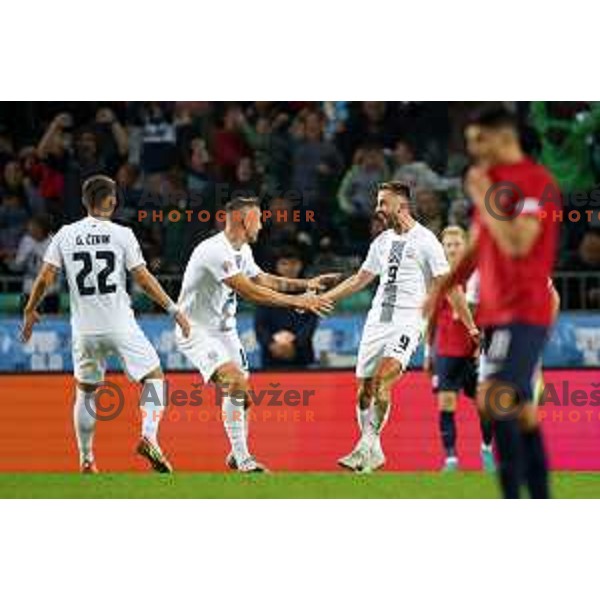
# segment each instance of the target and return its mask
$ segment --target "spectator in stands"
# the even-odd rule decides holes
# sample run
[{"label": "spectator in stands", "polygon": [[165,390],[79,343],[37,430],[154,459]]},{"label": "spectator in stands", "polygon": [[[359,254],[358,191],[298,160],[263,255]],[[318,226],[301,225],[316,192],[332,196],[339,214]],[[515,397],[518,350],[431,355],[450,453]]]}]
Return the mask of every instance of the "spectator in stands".
[{"label": "spectator in stands", "polygon": [[257,196],[261,194],[262,186],[260,179],[256,173],[254,163],[252,157],[246,156],[240,159],[236,168],[235,177],[232,183],[232,191],[230,195],[242,193],[249,195]]},{"label": "spectator in stands", "polygon": [[29,210],[33,214],[39,214],[47,212],[46,207],[46,201],[41,192],[41,183],[43,175],[42,166],[37,157],[37,153],[35,148],[31,146],[25,146],[19,152],[19,157],[22,173],[22,182]]},{"label": "spectator in stands", "polygon": [[213,154],[215,163],[219,177],[224,181],[231,182],[235,179],[235,174],[238,163],[242,158],[248,154],[248,149],[242,132],[242,128],[244,117],[240,105],[232,105],[227,107],[223,116],[221,127],[216,131],[213,141]]},{"label": "spectator in stands", "polygon": [[[11,265],[12,270],[23,273],[23,290],[22,305],[24,306],[31,291],[32,286],[41,266],[47,248],[51,240],[51,221],[48,215],[41,214],[32,217],[27,224],[27,230],[19,242],[17,253]],[[45,313],[57,313],[59,309],[59,296],[60,284],[57,280],[47,291],[40,306],[41,311]]]},{"label": "spectator in stands", "polygon": [[14,146],[11,137],[8,133],[4,124],[0,122],[0,170],[4,167],[5,163],[12,159],[14,155]]},{"label": "spectator in stands", "polygon": [[127,159],[129,149],[127,129],[119,122],[113,110],[109,107],[102,107],[97,110],[94,128],[97,142],[102,151],[103,160],[106,164],[108,170],[112,173],[116,172],[119,166]]},{"label": "spectator in stands", "polygon": [[382,149],[374,145],[367,145],[358,149],[355,155],[354,163],[344,176],[338,192],[338,201],[341,212],[341,225],[344,230],[344,236],[347,241],[355,246],[358,241],[363,241],[365,247],[368,240],[369,219],[373,211],[377,193],[377,185],[388,178],[387,167]]},{"label": "spectator in stands", "polygon": [[600,102],[557,102],[537,101],[531,103],[531,119],[534,127],[540,138],[542,146],[540,160],[552,172],[563,192],[567,193],[576,191],[583,192],[589,191],[596,183],[592,166],[592,149],[591,145],[594,135],[600,134]]},{"label": "spectator in stands", "polygon": [[9,160],[4,167],[2,181],[0,187],[0,193],[6,195],[17,196],[23,200],[27,200],[27,196],[24,185],[24,181],[22,168],[20,164],[17,160]]},{"label": "spectator in stands", "polygon": [[190,142],[188,151],[185,158],[185,167],[187,172],[186,185],[189,190],[203,194],[214,187],[214,180],[210,171],[211,158],[206,143],[204,139],[200,137],[193,137]]},{"label": "spectator in stands", "polygon": [[459,226],[464,230],[468,231],[470,227],[472,210],[472,204],[467,198],[460,197],[453,200],[448,211],[448,224]]},{"label": "spectator in stands", "polygon": [[355,155],[354,164],[346,171],[338,192],[338,200],[341,211],[347,216],[364,218],[372,213],[377,191],[377,185],[387,179],[388,174],[383,152],[378,146],[369,145],[358,149]]},{"label": "spectator in stands", "polygon": [[406,140],[398,140],[395,145],[394,156],[395,167],[393,179],[407,181],[412,187],[439,191],[446,190],[453,187],[460,187],[460,179],[448,179],[437,174],[427,163],[417,160],[414,149],[411,143]]},{"label": "spectator in stands", "polygon": [[330,199],[334,198],[343,166],[342,158],[336,147],[331,143],[323,140],[323,116],[318,112],[311,110],[302,114],[296,122],[296,138],[293,143],[292,168],[292,180],[291,185],[294,191],[299,194],[305,207],[313,209],[318,213],[320,231],[330,231],[332,213]]},{"label": "spectator in stands", "polygon": [[428,189],[419,189],[416,193],[416,209],[417,217],[420,223],[429,229],[438,237],[441,232],[448,224],[446,213],[438,192]]},{"label": "spectator in stands", "polygon": [[82,181],[93,174],[100,173],[115,174],[109,167],[110,152],[109,148],[100,148],[95,126],[85,126],[81,128],[73,136],[73,119],[67,112],[57,116],[51,123],[38,145],[38,153],[40,157],[53,172],[60,174],[62,181],[62,206],[55,203],[52,207],[70,222],[84,215],[80,199]]},{"label": "spectator in stands", "polygon": [[291,141],[287,129],[290,119],[288,113],[282,111],[270,118],[266,115],[259,114],[254,125],[244,117],[241,121],[240,126],[247,144],[254,152],[257,171],[262,178],[265,191],[269,195],[274,196],[282,194],[289,186],[291,158]]},{"label": "spectator in stands", "polygon": [[[293,309],[259,306],[256,311],[255,322],[256,335],[262,351],[262,365],[266,368],[291,368],[306,367],[314,362],[314,353],[312,339],[317,326],[318,318],[310,313],[299,313]],[[303,266],[300,252],[292,246],[281,248],[275,266],[275,274],[288,278],[298,278],[302,276]]]},{"label": "spectator in stands", "polygon": [[8,194],[2,197],[0,205],[0,260],[8,265],[14,259],[20,239],[24,231],[29,216],[21,196]]},{"label": "spectator in stands", "polygon": [[[261,234],[255,247],[255,251],[259,264],[268,269],[274,269],[277,256],[275,254],[280,247],[287,246],[294,246],[306,250],[306,255],[310,252],[312,245],[312,238],[304,227],[302,206],[286,197],[275,197],[270,200],[267,209],[271,216],[264,222],[264,230]],[[300,222],[294,220],[294,211],[300,211]],[[319,215],[314,215],[316,220]]]},{"label": "spectator in stands", "polygon": [[574,286],[575,282],[568,282],[572,285],[569,296],[574,299],[575,305],[568,308],[579,308],[587,309],[600,307],[600,229],[596,228],[590,228],[584,235],[578,249],[577,259],[573,265],[576,268],[590,273],[590,277],[585,278],[580,285]]},{"label": "spectator in stands", "polygon": [[350,161],[358,147],[366,143],[374,144],[387,149],[392,148],[394,141],[398,135],[397,111],[395,109],[395,104],[382,101],[366,101],[360,103],[358,109],[351,112],[341,132],[336,139],[337,144],[347,161]]},{"label": "spectator in stands", "polygon": [[151,174],[167,172],[176,162],[177,158],[176,144],[177,140],[177,132],[171,104],[166,102],[148,102],[141,107],[139,117],[141,121],[140,142],[139,156],[141,169],[144,174]]}]

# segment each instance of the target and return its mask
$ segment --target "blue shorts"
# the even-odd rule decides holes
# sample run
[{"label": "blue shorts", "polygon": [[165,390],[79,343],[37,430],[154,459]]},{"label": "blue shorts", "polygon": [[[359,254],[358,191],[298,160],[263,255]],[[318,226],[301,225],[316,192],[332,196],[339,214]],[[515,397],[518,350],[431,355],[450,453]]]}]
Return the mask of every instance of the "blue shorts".
[{"label": "blue shorts", "polygon": [[483,331],[482,352],[482,360],[480,364],[480,380],[485,381],[491,380],[507,383],[514,388],[518,395],[520,400],[529,401],[533,400],[534,392],[532,383],[541,360],[541,356],[549,333],[549,328],[545,326],[517,323],[513,324],[485,327]]},{"label": "blue shorts", "polygon": [[473,357],[459,357],[435,356],[433,362],[433,374],[432,383],[434,393],[446,391],[458,392],[464,391],[465,395],[473,399],[476,397],[477,385],[478,378],[477,371],[477,358]]}]

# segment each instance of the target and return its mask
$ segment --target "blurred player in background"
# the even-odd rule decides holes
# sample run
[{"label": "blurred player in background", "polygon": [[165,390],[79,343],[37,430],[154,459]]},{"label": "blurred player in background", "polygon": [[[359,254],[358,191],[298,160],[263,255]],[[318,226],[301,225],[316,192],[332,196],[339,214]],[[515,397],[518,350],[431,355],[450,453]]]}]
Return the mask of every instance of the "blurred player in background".
[{"label": "blurred player in background", "polygon": [[292,279],[264,273],[256,264],[249,244],[255,242],[262,227],[260,206],[257,197],[238,197],[229,202],[226,208],[226,230],[201,242],[194,250],[185,271],[178,305],[191,317],[192,334],[188,339],[177,332],[178,347],[200,372],[206,382],[213,381],[224,391],[222,405],[224,426],[231,445],[231,451],[226,460],[228,467],[244,472],[261,472],[266,470],[250,453],[248,447],[248,362],[236,328],[237,294],[254,303],[309,311],[321,317],[332,309],[334,303],[320,296],[301,293],[311,291],[315,292],[337,280],[337,274],[322,275],[311,279]]},{"label": "blurred player in background", "polygon": [[[473,140],[478,162],[467,173],[466,188],[476,207],[476,241],[455,268],[427,302],[427,310],[437,311],[441,305],[444,291],[461,282],[477,265],[480,275],[480,303],[477,320],[483,328],[483,349],[485,359],[480,362],[481,382],[477,402],[495,419],[495,436],[500,462],[499,474],[503,495],[508,498],[519,498],[524,477],[530,496],[536,498],[549,498],[548,466],[534,399],[533,381],[553,318],[553,294],[548,282],[553,269],[559,234],[560,193],[552,177],[545,168],[535,163],[522,152],[515,116],[503,109],[485,111],[472,121],[466,133]],[[505,411],[507,397],[515,410]]]},{"label": "blurred player in background", "polygon": [[[459,466],[457,451],[457,431],[455,417],[458,398],[461,391],[472,400],[476,399],[478,377],[477,368],[479,349],[478,339],[472,336],[453,310],[448,299],[444,299],[436,321],[428,320],[427,337],[424,364],[425,371],[432,373],[433,390],[437,397],[439,412],[439,429],[446,456],[443,471],[456,471]],[[447,259],[451,267],[455,266],[465,252],[467,241],[466,231],[457,226],[449,226],[442,232],[441,239]],[[480,415],[480,424],[482,439],[480,454],[483,468],[487,471],[495,471],[495,466],[492,448],[492,421],[485,415]],[[471,309],[474,301],[472,286],[467,285],[466,295]]]},{"label": "blurred player in background", "polygon": [[[372,242],[366,259],[359,271],[322,296],[334,302],[362,290],[379,276],[379,285],[366,321],[358,353],[356,375],[358,380],[357,419],[361,437],[352,452],[338,461],[341,466],[358,471],[369,472],[382,467],[385,462],[380,436],[387,420],[391,404],[391,392],[394,385],[402,376],[408,367],[410,359],[420,340],[424,324],[421,307],[428,288],[435,285],[449,269],[442,246],[433,233],[415,221],[411,213],[411,189],[403,181],[380,184],[377,200],[377,213],[389,227]],[[465,323],[470,334],[477,338],[477,331],[462,291],[457,288],[449,291],[449,297],[456,312]]]},{"label": "blurred player in background", "polygon": [[130,272],[134,280],[145,293],[176,319],[184,337],[190,334],[189,322],[147,268],[137,240],[131,230],[110,221],[117,204],[116,183],[108,177],[97,175],[86,180],[82,189],[82,201],[88,212],[87,217],[61,228],[53,238],[44,257],[43,265],[32,287],[31,294],[24,310],[23,341],[27,342],[39,317],[36,309],[47,291],[55,282],[60,269],[65,271],[70,293],[73,363],[76,382],[76,398],[74,408],[74,421],[80,455],[81,470],[85,473],[96,473],[93,446],[93,440],[96,421],[96,388],[104,380],[107,355],[114,354],[120,359],[129,377],[144,384],[142,395],[142,434],[137,450],[158,472],[171,472],[172,468],[160,448],[157,439],[159,421],[165,406],[164,379],[157,353],[135,320],[126,286],[126,271]]},{"label": "blurred player in background", "polygon": [[[42,214],[33,216],[27,224],[27,233],[21,238],[15,258],[10,266],[13,270],[23,272],[23,293],[21,309],[25,306],[42,263],[47,249],[51,241],[51,225],[50,218],[46,215]],[[40,304],[39,308],[42,313],[57,313],[59,309],[60,298],[59,294],[61,282],[57,281],[51,287],[47,289],[44,297]]]}]

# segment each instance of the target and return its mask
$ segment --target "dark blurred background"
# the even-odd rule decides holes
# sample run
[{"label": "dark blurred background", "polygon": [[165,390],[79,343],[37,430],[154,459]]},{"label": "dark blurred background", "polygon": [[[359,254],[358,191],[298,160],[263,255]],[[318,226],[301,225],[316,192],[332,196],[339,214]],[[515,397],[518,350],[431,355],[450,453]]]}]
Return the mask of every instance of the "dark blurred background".
[{"label": "dark blurred background", "polygon": [[[269,220],[254,253],[263,268],[275,269],[282,246],[299,258],[304,275],[332,269],[347,271],[359,265],[370,240],[381,228],[371,215],[377,182],[391,178],[409,179],[415,186],[418,220],[438,234],[447,223],[469,226],[471,203],[462,190],[461,177],[467,163],[461,134],[468,115],[485,103],[447,102],[211,102],[0,102],[0,311],[17,314],[53,230],[82,216],[80,189],[82,179],[94,173],[103,172],[117,178],[120,194],[118,220],[134,228],[152,270],[158,275],[173,296],[177,296],[181,275],[193,246],[218,228],[214,213],[236,190],[260,195],[265,207],[284,211],[313,209],[316,223]],[[525,148],[551,169],[565,193],[591,193],[600,179],[600,102],[508,102],[519,116]],[[596,208],[594,218],[565,220],[556,277],[565,310],[600,309],[600,230]],[[65,312],[69,302],[62,287],[47,302],[45,312]],[[342,309],[361,312],[369,306],[369,292],[349,300]],[[186,210],[209,210],[212,217],[208,222],[183,218]],[[139,296],[134,297],[138,311],[155,310]],[[168,211],[183,214],[177,224],[166,219]],[[163,210],[163,219],[152,218],[152,210]],[[148,217],[140,221],[141,210],[148,210]]]}]

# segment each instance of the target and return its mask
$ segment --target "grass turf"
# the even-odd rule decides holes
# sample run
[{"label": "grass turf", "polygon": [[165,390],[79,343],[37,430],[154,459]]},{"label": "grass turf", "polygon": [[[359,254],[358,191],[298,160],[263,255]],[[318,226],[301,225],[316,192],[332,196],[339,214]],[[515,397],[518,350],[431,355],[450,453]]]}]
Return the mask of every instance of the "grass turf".
[{"label": "grass turf", "polygon": [[[84,476],[77,474],[0,474],[0,498],[467,498],[498,498],[497,483],[492,476],[475,472],[445,474],[424,472],[426,473],[380,473],[369,475],[356,475],[349,473],[282,473],[267,475],[258,475],[191,473],[178,473],[174,475],[134,474],[119,473]],[[600,498],[600,473],[553,473],[553,497],[560,498]]]}]

